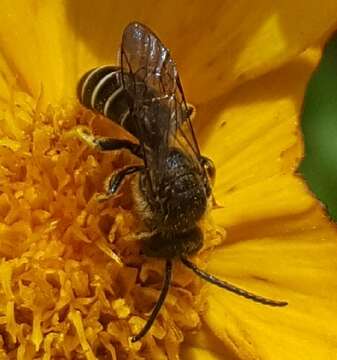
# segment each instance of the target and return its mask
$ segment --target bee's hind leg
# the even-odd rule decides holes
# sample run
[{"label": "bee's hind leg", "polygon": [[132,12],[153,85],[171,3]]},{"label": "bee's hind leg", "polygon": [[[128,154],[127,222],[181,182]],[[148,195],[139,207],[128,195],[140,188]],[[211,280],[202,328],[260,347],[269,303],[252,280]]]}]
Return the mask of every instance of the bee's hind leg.
[{"label": "bee's hind leg", "polygon": [[142,159],[143,156],[140,145],[125,139],[119,139],[107,137],[95,137],[91,132],[89,128],[84,126],[78,126],[72,131],[72,135],[78,138],[83,141],[92,148],[102,151],[128,150],[133,154],[138,157]]},{"label": "bee's hind leg", "polygon": [[106,188],[106,192],[97,196],[97,201],[101,202],[106,200],[110,198],[116,194],[126,176],[130,175],[143,170],[145,166],[141,166],[137,165],[139,166],[129,166],[124,168],[116,173],[115,173],[109,178],[108,179]]}]

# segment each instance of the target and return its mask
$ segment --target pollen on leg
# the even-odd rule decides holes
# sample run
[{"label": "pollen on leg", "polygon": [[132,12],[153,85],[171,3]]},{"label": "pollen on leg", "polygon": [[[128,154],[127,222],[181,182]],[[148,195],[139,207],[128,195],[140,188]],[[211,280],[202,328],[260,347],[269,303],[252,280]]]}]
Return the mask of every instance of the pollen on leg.
[{"label": "pollen on leg", "polygon": [[25,94],[16,93],[6,111],[0,114],[0,187],[0,252],[2,259],[0,266],[0,354],[6,358],[80,359],[107,358],[116,359],[177,358],[184,331],[197,328],[199,324],[198,308],[199,298],[194,295],[198,293],[200,282],[181,266],[176,263],[173,278],[173,286],[159,315],[148,335],[135,344],[130,344],[130,337],[136,333],[146,320],[158,297],[163,276],[163,263],[159,260],[145,261],[140,255],[140,240],[131,234],[141,233],[143,229],[133,207],[129,180],[125,181],[118,197],[101,203],[96,201],[96,195],[104,190],[104,179],[114,171],[135,160],[128,152],[102,153],[87,146],[91,136],[85,129],[89,140],[84,142],[68,134],[89,125],[90,134],[95,123],[95,131],[104,135],[105,121],[73,103],[67,103],[62,106],[50,106],[42,112],[38,103]]},{"label": "pollen on leg", "polygon": [[96,148],[97,146],[94,135],[92,133],[89,127],[78,125],[80,126],[76,126],[69,131],[66,135],[67,137],[72,138],[70,137],[75,137],[79,139],[85,143],[92,148]]}]

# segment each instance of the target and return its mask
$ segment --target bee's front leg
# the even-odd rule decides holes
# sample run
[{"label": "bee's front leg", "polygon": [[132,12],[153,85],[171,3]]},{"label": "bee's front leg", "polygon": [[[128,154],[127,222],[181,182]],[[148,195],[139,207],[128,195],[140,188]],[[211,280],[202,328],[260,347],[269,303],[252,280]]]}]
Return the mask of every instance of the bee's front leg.
[{"label": "bee's front leg", "polygon": [[116,173],[115,173],[109,178],[108,179],[106,187],[106,192],[97,196],[97,201],[101,202],[106,200],[110,198],[116,194],[122,184],[122,183],[126,176],[130,175],[143,170],[145,166],[141,166],[137,165],[139,166],[129,166],[124,168]]}]

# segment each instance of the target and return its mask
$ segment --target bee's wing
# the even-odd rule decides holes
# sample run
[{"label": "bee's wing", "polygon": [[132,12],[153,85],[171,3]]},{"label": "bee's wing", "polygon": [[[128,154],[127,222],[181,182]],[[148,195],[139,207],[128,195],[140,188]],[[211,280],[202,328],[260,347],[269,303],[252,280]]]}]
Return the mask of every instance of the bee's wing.
[{"label": "bee's wing", "polygon": [[[156,95],[158,97],[173,95],[176,89],[176,80],[177,72],[175,64],[170,56],[169,51],[152,31],[144,25],[136,22],[132,22],[126,27],[123,33],[121,51],[121,63],[122,71],[130,76],[133,81],[129,82],[124,76],[125,81],[124,84],[131,97],[135,99],[141,98],[145,98]],[[146,86],[141,86],[142,83]]]},{"label": "bee's wing", "polygon": [[190,109],[186,101],[183,90],[181,82],[178,73],[176,79],[177,88],[175,93],[175,97],[176,109],[181,109],[174,112],[176,118],[174,122],[176,126],[176,131],[174,132],[174,136],[179,144],[184,147],[187,152],[188,152],[198,160],[200,161],[201,155],[198,143],[192,125]]},{"label": "bee's wing", "polygon": [[[139,23],[133,22],[126,27],[123,34],[121,52],[122,84],[128,95],[129,99],[130,114],[137,127],[138,137],[143,148],[146,166],[154,189],[160,182],[170,146],[175,145],[179,133],[195,155],[200,155],[189,116],[189,109],[186,103],[175,64],[168,50],[150,29]],[[182,123],[187,123],[183,128]]]}]

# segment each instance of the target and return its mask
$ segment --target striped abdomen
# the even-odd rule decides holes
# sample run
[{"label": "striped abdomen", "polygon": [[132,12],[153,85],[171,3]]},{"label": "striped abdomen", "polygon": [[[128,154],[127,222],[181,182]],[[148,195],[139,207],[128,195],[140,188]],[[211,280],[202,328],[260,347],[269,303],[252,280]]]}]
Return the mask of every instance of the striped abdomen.
[{"label": "striped abdomen", "polygon": [[85,74],[80,81],[78,89],[78,96],[81,103],[88,108],[96,111],[109,118],[121,126],[137,137],[135,132],[134,125],[130,120],[129,114],[130,114],[127,98],[127,94],[122,85],[121,78],[121,71],[119,67],[107,65],[92,70]]},{"label": "striped abdomen", "polygon": [[[121,76],[122,76],[120,67],[109,65],[105,65],[91,70],[84,75],[79,82],[78,91],[78,97],[81,103],[86,107],[97,112],[109,118],[127,130],[137,138],[139,138],[138,134],[139,130],[135,121],[131,118],[128,100],[128,95],[122,84]],[[160,127],[160,122],[159,115],[163,114],[164,119],[170,116],[167,112],[171,111],[167,106],[161,105],[159,101],[156,106],[151,107],[156,117],[151,116],[152,119],[159,123],[156,125]],[[194,113],[194,107],[188,103],[187,107],[180,107],[181,115],[176,118],[183,122],[189,117],[193,117]],[[156,95],[151,89],[147,89],[147,96],[149,100]],[[140,81],[136,83],[138,89],[144,88],[144,83]],[[125,78],[127,82],[130,79]],[[172,126],[175,127],[174,123]]]}]

